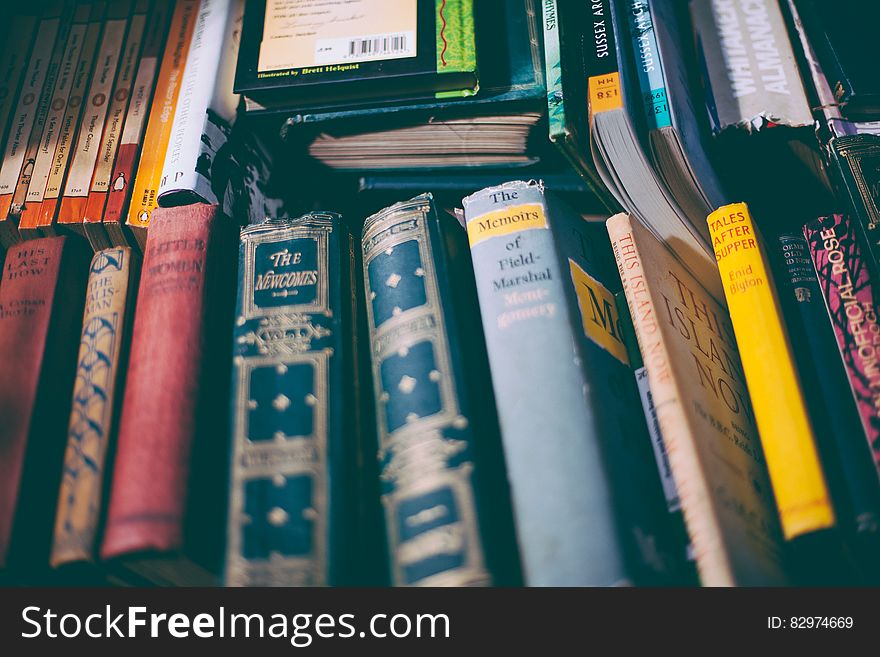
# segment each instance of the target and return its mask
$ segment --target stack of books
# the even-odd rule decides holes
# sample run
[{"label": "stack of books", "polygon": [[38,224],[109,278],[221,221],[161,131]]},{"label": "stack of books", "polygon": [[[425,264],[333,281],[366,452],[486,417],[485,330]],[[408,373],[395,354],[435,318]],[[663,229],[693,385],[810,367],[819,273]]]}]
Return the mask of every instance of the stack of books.
[{"label": "stack of books", "polygon": [[[0,94],[0,239],[6,248],[0,290],[0,395],[0,574],[6,582],[261,586],[378,585],[411,586],[747,586],[877,584],[880,541],[880,253],[880,83],[854,45],[879,12],[853,0],[826,6],[814,0],[597,0],[589,4],[431,0],[247,3],[194,0],[159,3],[49,3],[36,14],[16,14],[0,63],[7,94]],[[287,191],[272,199],[269,175]]]}]

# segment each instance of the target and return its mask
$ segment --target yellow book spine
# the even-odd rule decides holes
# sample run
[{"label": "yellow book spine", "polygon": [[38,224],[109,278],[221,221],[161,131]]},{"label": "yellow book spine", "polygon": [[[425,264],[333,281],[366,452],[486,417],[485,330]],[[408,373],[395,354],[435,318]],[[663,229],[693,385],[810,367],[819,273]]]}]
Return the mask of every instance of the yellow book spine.
[{"label": "yellow book spine", "polygon": [[166,154],[170,139],[174,115],[180,91],[184,68],[195,28],[197,15],[200,4],[199,0],[183,0],[177,3],[169,31],[168,40],[158,76],[139,163],[130,201],[126,224],[132,228],[145,229],[149,226],[151,212],[158,206],[157,199]]},{"label": "yellow book spine", "polygon": [[759,432],[786,539],[834,526],[835,517],[801,387],[794,367],[792,350],[781,316],[779,302],[773,287],[767,257],[745,203],[736,203],[719,208],[708,216],[708,223]]}]

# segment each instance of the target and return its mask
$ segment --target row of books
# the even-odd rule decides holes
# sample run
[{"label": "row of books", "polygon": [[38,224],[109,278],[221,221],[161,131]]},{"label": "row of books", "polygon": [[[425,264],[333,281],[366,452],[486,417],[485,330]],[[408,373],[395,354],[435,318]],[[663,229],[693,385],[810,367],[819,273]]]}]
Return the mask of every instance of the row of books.
[{"label": "row of books", "polygon": [[[337,21],[316,22],[317,7],[270,1],[247,5],[235,84],[251,118],[284,115],[283,141],[304,137],[310,154],[339,169],[381,170],[368,184],[406,199],[405,188],[435,189],[372,212],[363,193],[350,202],[334,191],[304,203],[331,209],[285,219],[260,195],[246,205],[224,203],[188,184],[185,193],[152,195],[150,227],[112,245],[92,239],[92,262],[81,234],[41,238],[22,229],[27,203],[18,218],[0,282],[0,357],[14,375],[1,381],[4,575],[16,582],[81,574],[139,582],[256,585],[376,584],[423,585],[524,584],[530,585],[876,583],[880,489],[877,407],[877,212],[878,114],[870,76],[851,53],[839,21],[858,3],[841,2],[834,17],[812,0],[755,1],[598,0],[590,4],[534,3],[400,2],[393,22],[376,23],[386,4],[368,2],[341,33]],[[588,190],[566,195],[604,203],[607,215],[588,219],[540,183],[496,166],[540,167],[553,156],[509,152],[494,160],[423,138],[437,112],[464,146],[499,143],[494,118],[531,112],[530,142],[541,124]],[[173,36],[191,19],[207,31],[219,5],[227,12],[214,28],[229,29],[234,3],[181,1],[167,10]],[[188,57],[166,45],[157,79],[174,60],[185,91],[222,59]],[[305,116],[356,136],[325,160]],[[529,33],[508,50],[492,47],[492,17]],[[440,88],[446,42],[459,44],[453,86]],[[171,105],[174,120],[209,110],[190,98]],[[532,71],[532,84],[515,88],[498,71]],[[512,52],[530,53],[531,66],[505,66]],[[217,93],[233,90],[230,77],[209,87]],[[144,127],[143,152],[151,145],[152,115]]]},{"label": "row of books", "polygon": [[26,239],[69,232],[85,235],[96,250],[112,245],[143,244],[151,212],[157,207],[196,201],[223,203],[228,211],[245,216],[252,211],[261,217],[268,210],[263,189],[269,157],[250,130],[234,129],[238,98],[231,90],[243,4],[235,0],[201,2],[193,0],[151,2],[128,0],[81,2],[62,0],[37,4],[30,11],[11,15],[0,61],[3,91],[0,112],[0,242],[6,249]]}]

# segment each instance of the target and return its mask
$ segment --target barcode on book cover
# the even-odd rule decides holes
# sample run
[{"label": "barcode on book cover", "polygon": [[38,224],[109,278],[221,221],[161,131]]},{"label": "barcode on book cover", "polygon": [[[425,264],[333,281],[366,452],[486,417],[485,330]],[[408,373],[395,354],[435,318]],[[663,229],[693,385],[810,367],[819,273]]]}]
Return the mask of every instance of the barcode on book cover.
[{"label": "barcode on book cover", "polygon": [[315,57],[316,64],[329,64],[341,62],[349,62],[393,59],[411,57],[416,56],[416,36],[414,31],[396,33],[316,40]]}]

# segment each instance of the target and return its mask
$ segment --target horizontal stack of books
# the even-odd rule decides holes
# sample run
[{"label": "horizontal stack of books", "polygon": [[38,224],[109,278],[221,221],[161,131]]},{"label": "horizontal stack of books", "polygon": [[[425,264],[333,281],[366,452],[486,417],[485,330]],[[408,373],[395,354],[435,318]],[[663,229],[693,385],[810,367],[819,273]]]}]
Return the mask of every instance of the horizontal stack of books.
[{"label": "horizontal stack of books", "polygon": [[0,241],[5,249],[0,294],[0,581],[7,583],[272,586],[683,586],[876,585],[880,579],[880,292],[880,80],[858,48],[879,10],[853,0],[826,5],[814,0],[597,0],[591,3],[448,0],[327,0],[50,2],[12,17],[0,60]]}]

